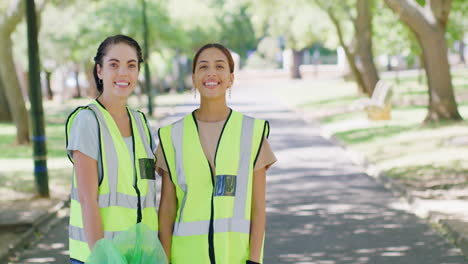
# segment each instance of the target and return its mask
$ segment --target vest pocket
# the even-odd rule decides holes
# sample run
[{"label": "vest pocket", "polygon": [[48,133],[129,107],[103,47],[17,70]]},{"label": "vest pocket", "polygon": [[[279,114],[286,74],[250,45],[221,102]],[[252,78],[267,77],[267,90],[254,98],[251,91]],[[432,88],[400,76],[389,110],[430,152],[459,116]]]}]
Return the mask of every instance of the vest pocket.
[{"label": "vest pocket", "polygon": [[216,175],[215,191],[214,196],[235,196],[236,192],[236,185],[237,179],[236,175]]},{"label": "vest pocket", "polygon": [[143,159],[139,159],[139,163],[140,177],[142,179],[155,180],[155,164],[154,159],[150,159],[144,158]]}]

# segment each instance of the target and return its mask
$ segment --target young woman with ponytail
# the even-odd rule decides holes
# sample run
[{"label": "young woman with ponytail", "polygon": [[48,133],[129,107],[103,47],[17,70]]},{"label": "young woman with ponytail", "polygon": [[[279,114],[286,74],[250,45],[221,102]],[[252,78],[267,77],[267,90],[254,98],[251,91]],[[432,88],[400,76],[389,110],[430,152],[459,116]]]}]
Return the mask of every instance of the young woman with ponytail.
[{"label": "young woman with ponytail", "polygon": [[111,238],[140,222],[146,224],[157,234],[157,217],[155,201],[154,172],[155,158],[153,152],[154,143],[144,114],[129,108],[127,102],[137,83],[140,65],[143,60],[140,45],[133,39],[124,35],[115,35],[107,38],[100,44],[95,57],[94,76],[99,96],[87,106],[78,107],[68,118],[66,126],[67,141],[66,146],[68,155],[74,166],[71,201],[69,235],[71,263],[85,263],[96,242],[102,238]]}]

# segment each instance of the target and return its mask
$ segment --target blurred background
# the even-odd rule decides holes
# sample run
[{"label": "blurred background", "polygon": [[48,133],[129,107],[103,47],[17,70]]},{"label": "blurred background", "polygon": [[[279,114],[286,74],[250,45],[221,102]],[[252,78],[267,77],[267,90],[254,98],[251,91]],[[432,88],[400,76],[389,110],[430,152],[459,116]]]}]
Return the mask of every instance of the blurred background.
[{"label": "blurred background", "polygon": [[[257,86],[266,86],[285,103],[307,113],[309,118],[332,124],[331,130],[346,141],[354,128],[350,123],[336,122],[361,116],[366,103],[355,102],[358,98],[371,97],[379,80],[392,84],[392,96],[382,91],[379,100],[393,102],[393,122],[402,121],[395,127],[388,127],[389,123],[376,123],[383,127],[378,134],[396,133],[408,125],[412,128],[424,122],[440,124],[449,120],[461,120],[468,104],[468,72],[466,63],[468,34],[468,2],[463,0],[441,1],[408,0],[404,1],[350,0],[146,0],[131,1],[115,0],[35,0],[37,37],[30,36],[29,41],[37,40],[38,46],[38,83],[33,88],[41,92],[36,104],[44,104],[44,111],[31,109],[30,105],[28,41],[26,1],[6,0],[0,2],[0,151],[1,195],[13,199],[30,195],[34,188],[30,170],[24,171],[25,167],[32,167],[33,150],[31,139],[44,137],[34,128],[43,126],[47,137],[47,151],[41,150],[50,159],[49,172],[53,182],[56,174],[63,175],[60,163],[66,160],[64,149],[65,137],[63,127],[66,117],[76,106],[85,104],[97,94],[92,74],[93,60],[99,43],[109,35],[126,34],[136,39],[144,49],[147,66],[141,68],[140,83],[131,102],[152,117],[158,117],[157,102],[191,90],[191,59],[198,48],[208,42],[218,42],[230,48],[236,61],[236,81],[257,80]],[[31,118],[45,113],[45,118],[31,123]],[[466,128],[466,122],[449,123],[457,127]],[[387,110],[380,119],[390,119],[387,102]],[[459,169],[466,169],[464,162],[457,162]],[[465,138],[454,138],[454,142],[465,142]],[[68,177],[58,177],[61,181],[68,182]]]},{"label": "blurred background", "polygon": [[[408,0],[115,0],[1,0],[0,5],[0,202],[6,208],[16,201],[27,201],[41,197],[62,200],[69,196],[71,165],[66,156],[64,124],[68,115],[75,107],[86,104],[97,95],[92,72],[97,47],[108,35],[125,34],[136,39],[145,50],[146,63],[141,69],[139,84],[128,104],[147,113],[155,128],[173,106],[193,97],[191,79],[191,60],[197,49],[208,42],[219,42],[231,50],[236,62],[236,86],[248,83],[264,88],[281,103],[300,113],[306,120],[319,122],[327,132],[361,153],[389,175],[423,196],[440,197],[444,195],[466,200],[468,184],[468,123],[462,119],[468,117],[468,14],[468,0],[440,1]],[[28,45],[38,42],[37,65],[32,71]],[[26,3],[35,3],[35,24],[28,15]],[[28,25],[37,31],[37,35],[31,34]]]}]

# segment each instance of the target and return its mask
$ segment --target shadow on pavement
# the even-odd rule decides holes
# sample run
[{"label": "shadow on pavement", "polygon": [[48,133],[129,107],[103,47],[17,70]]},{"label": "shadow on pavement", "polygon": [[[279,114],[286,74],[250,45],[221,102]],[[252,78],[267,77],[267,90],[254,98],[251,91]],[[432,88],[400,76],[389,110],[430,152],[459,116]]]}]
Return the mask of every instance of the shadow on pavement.
[{"label": "shadow on pavement", "polygon": [[64,217],[42,238],[40,238],[40,241],[33,245],[28,249],[22,252],[21,253],[21,257],[18,259],[13,259],[9,264],[17,264],[40,263],[61,263],[65,264],[70,262],[69,256],[68,245],[68,229],[69,217]]},{"label": "shadow on pavement", "polygon": [[467,263],[459,249],[455,248],[442,237],[434,231],[423,221],[407,211],[407,205],[396,198],[380,184],[364,173],[362,169],[351,162],[343,149],[334,145],[321,136],[318,128],[306,125],[297,118],[283,119],[289,114],[279,112],[281,118],[270,118],[272,129],[270,140],[273,149],[279,160],[268,172],[267,181],[267,225],[264,258],[264,263],[339,264],[366,263],[391,264],[401,263],[414,264]]}]

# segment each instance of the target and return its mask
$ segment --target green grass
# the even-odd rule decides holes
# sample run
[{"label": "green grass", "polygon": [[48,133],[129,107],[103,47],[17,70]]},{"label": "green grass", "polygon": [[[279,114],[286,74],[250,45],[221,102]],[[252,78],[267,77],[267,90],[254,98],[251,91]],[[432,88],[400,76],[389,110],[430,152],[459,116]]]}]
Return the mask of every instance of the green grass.
[{"label": "green grass", "polygon": [[331,115],[326,116],[322,118],[321,119],[321,123],[326,124],[334,123],[335,122],[340,121],[351,120],[357,117],[362,115],[362,113],[354,112],[349,112],[351,113],[346,113]]},{"label": "green grass", "polygon": [[354,95],[349,95],[345,96],[341,96],[334,98],[328,98],[323,100],[311,102],[304,103],[299,105],[300,108],[306,108],[312,106],[331,106],[349,104],[353,102],[354,100],[358,99],[358,96]]},{"label": "green grass", "polygon": [[[413,75],[399,76],[398,78],[391,76],[387,76],[380,78],[387,81],[396,82],[398,81],[400,84],[411,83],[418,83],[419,81],[421,79],[422,83],[426,83],[427,82],[425,72],[421,71],[422,75],[422,79],[420,78],[419,73],[417,73]],[[452,74],[451,72],[452,80],[462,79],[460,80],[463,80],[468,81],[468,69],[464,68],[458,69],[452,69]]]},{"label": "green grass", "polygon": [[368,128],[360,129],[349,130],[341,132],[335,134],[339,139],[344,141],[350,144],[356,144],[375,141],[384,139],[394,135],[414,129],[416,129],[412,126],[388,126],[384,125],[384,126]]},{"label": "green grass", "polygon": [[[455,145],[448,143],[455,138],[462,137],[468,137],[468,121],[443,121],[435,123],[424,124],[423,121],[427,113],[427,87],[424,80],[423,85],[419,84],[417,76],[403,76],[397,85],[394,78],[383,78],[394,84],[393,108],[391,114],[391,120],[385,121],[369,121],[364,111],[349,112],[349,106],[356,98],[356,86],[346,82],[334,81],[325,89],[324,94],[307,93],[307,88],[298,89],[300,100],[296,106],[313,118],[318,118],[324,128],[333,134],[354,150],[362,154],[371,162],[375,164],[388,175],[415,189],[437,189],[464,188],[468,187],[468,162],[462,153],[468,153],[468,145]],[[452,75],[455,94],[459,97],[457,101],[460,114],[468,119],[468,69],[456,69]],[[322,83],[317,84],[304,80],[302,86],[315,87],[321,87]],[[289,94],[283,96],[292,96],[291,89],[282,91]]]},{"label": "green grass", "polygon": [[[13,124],[2,124],[0,127],[0,134],[2,135],[0,138],[0,159],[5,158],[28,158],[32,157],[32,144],[26,145],[16,145],[13,143],[15,140],[15,128]],[[47,156],[52,158],[57,157],[63,157],[65,154],[65,138],[64,121],[60,122],[49,122],[49,120],[46,124],[46,132]]]},{"label": "green grass", "polygon": [[464,188],[468,186],[468,169],[462,165],[460,161],[455,161],[447,165],[439,165],[429,164],[417,166],[405,166],[392,168],[387,171],[387,174],[391,177],[400,181],[408,185],[418,185],[421,190],[429,189],[432,190],[447,190],[455,187]]},{"label": "green grass", "polygon": [[427,179],[438,175],[446,173],[453,174],[463,174],[468,175],[468,169],[464,168],[460,161],[455,161],[447,166],[439,166],[432,164],[421,166],[415,166],[399,167],[393,168],[388,171],[395,178],[399,178],[403,179],[414,180],[421,179],[422,176]]},{"label": "green grass", "polygon": [[[25,193],[34,192],[35,185],[34,184],[34,178],[31,172],[22,170],[21,171],[1,172],[0,183],[1,188],[10,189],[8,190],[16,192]],[[48,172],[49,182],[51,186],[62,186],[64,188],[69,190],[70,185],[71,173],[71,169],[65,168],[67,169],[49,169]]]},{"label": "green grass", "polygon": [[[382,77],[381,79],[392,82],[399,82],[400,84],[411,83],[418,83],[419,81],[418,76],[416,75],[414,76],[399,76],[398,78],[396,77]],[[421,80],[424,82],[425,82],[425,75],[424,75]]]},{"label": "green grass", "polygon": [[392,110],[395,112],[395,111],[399,112],[399,111],[403,112],[407,112],[423,110],[427,110],[427,106],[423,105],[406,105],[404,106],[394,106]]},{"label": "green grass", "polygon": [[[0,159],[7,164],[1,165],[0,172],[0,201],[20,199],[30,199],[35,192],[35,185],[33,169],[24,169],[33,166],[33,158],[32,143],[25,145],[18,145],[14,144],[16,131],[14,125],[2,123],[0,126]],[[45,116],[45,128],[47,151],[47,158],[49,185],[51,196],[56,198],[63,199],[69,194],[70,188],[70,179],[72,171],[68,163],[64,165],[63,161],[66,156],[65,145],[65,133],[64,124],[69,112],[71,112],[79,101],[73,101],[73,103],[60,105],[52,102],[44,102]]]}]

